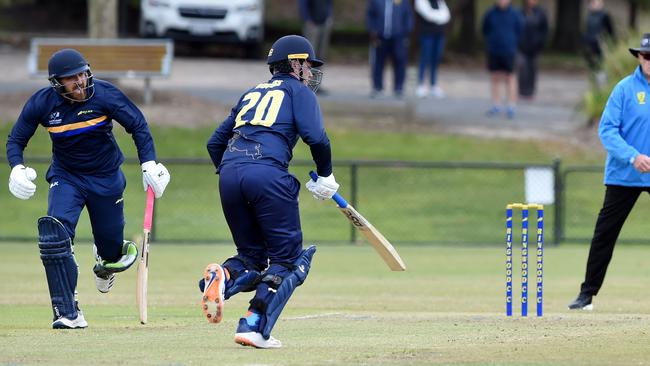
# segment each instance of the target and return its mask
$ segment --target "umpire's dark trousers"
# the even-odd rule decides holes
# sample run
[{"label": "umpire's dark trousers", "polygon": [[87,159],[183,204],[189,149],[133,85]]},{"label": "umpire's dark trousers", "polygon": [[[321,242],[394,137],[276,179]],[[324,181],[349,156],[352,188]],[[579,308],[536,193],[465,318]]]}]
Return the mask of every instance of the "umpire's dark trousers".
[{"label": "umpire's dark trousers", "polygon": [[588,257],[585,280],[581,285],[581,292],[596,296],[603,283],[607,269],[612,257],[615,244],[623,225],[639,196],[644,191],[650,193],[650,187],[632,187],[611,185],[607,185],[605,195],[603,206],[600,211],[597,220]]}]

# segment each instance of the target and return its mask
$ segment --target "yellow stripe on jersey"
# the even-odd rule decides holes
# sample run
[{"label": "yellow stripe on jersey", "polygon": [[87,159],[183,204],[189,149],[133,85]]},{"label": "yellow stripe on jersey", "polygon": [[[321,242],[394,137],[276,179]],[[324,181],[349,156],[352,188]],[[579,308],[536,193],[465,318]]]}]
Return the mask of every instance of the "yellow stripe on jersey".
[{"label": "yellow stripe on jersey", "polygon": [[51,127],[47,128],[48,132],[53,133],[59,133],[76,130],[94,126],[106,120],[108,116],[102,116],[97,118],[85,121],[75,123],[61,126]]}]

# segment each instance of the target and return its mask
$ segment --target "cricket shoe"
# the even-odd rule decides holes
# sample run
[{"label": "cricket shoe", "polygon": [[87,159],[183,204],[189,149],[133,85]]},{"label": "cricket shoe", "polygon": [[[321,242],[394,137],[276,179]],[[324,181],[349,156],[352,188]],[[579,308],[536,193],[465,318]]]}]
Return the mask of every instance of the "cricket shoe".
[{"label": "cricket shoe", "polygon": [[77,318],[71,319],[62,316],[55,320],[52,324],[52,329],[82,329],[87,327],[88,325],[83,315],[83,312],[77,307]]},{"label": "cricket shoe", "polygon": [[224,268],[220,265],[215,263],[211,263],[204,269],[203,286],[203,294],[201,303],[202,309],[208,321],[212,323],[217,323],[221,322],[223,315],[224,297],[226,276]]},{"label": "cricket shoe", "polygon": [[95,274],[95,282],[97,290],[102,293],[108,293],[112,288],[114,284],[115,280],[115,274],[113,273],[110,274],[105,277],[101,276],[96,273]]},{"label": "cricket shoe", "polygon": [[590,311],[593,310],[592,297],[592,295],[586,294],[581,292],[575,300],[568,305],[568,309],[573,310],[586,310]]},{"label": "cricket shoe", "polygon": [[254,328],[248,325],[245,318],[241,318],[234,339],[235,343],[239,344],[243,346],[248,346],[262,349],[275,348],[282,348],[282,343],[278,340],[271,336],[265,340],[261,333],[257,332]]},{"label": "cricket shoe", "polygon": [[96,264],[93,269],[95,276],[95,282],[97,290],[102,293],[108,293],[114,285],[115,279],[115,274],[113,273],[108,274],[100,272],[101,264],[103,261],[97,253],[97,248],[95,244],[93,244],[93,253],[95,258]]}]

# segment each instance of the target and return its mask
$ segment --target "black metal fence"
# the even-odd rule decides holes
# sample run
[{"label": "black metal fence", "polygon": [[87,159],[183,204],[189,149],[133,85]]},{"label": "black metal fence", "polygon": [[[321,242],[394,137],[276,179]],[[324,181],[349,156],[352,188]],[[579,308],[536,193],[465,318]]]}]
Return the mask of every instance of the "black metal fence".
[{"label": "black metal fence", "polygon": [[[550,169],[553,173],[553,203],[546,205],[546,242],[588,241],[603,198],[602,166],[563,166],[559,160],[546,163],[453,162],[371,161],[350,160],[336,162],[334,172],[341,186],[340,193],[393,243],[469,243],[486,244],[503,242],[505,231],[504,210],[507,203],[526,201],[524,172],[530,168]],[[218,179],[209,159],[177,159],[163,159],[173,178],[165,194],[157,203],[154,218],[154,240],[161,242],[230,242],[231,238],[221,210],[218,192]],[[16,200],[8,191],[0,196],[0,240],[33,240],[36,236],[36,219],[45,214],[47,205],[47,186],[43,179],[50,159],[29,157],[29,163],[39,174],[37,195],[28,201]],[[305,242],[357,242],[357,233],[339,213],[333,202],[320,202],[312,199],[304,188],[300,195],[301,217]],[[125,195],[126,237],[135,237],[141,232],[144,199],[139,162],[128,159],[123,167],[128,183]],[[650,206],[638,204],[622,233],[622,240],[645,241],[645,224],[642,219],[650,212]],[[290,171],[303,182],[308,179],[308,171],[313,168],[313,162],[298,160],[292,163]],[[77,228],[77,240],[92,240],[87,216],[83,213]],[[0,180],[8,181],[8,168],[0,171]]]}]

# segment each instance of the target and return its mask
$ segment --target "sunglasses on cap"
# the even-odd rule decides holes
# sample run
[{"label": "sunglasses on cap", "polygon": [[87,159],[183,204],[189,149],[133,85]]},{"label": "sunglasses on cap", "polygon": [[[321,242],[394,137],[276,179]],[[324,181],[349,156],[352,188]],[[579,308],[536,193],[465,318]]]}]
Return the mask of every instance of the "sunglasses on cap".
[{"label": "sunglasses on cap", "polygon": [[646,60],[650,61],[650,53],[643,53],[639,52],[639,56],[640,56],[645,60]]}]

